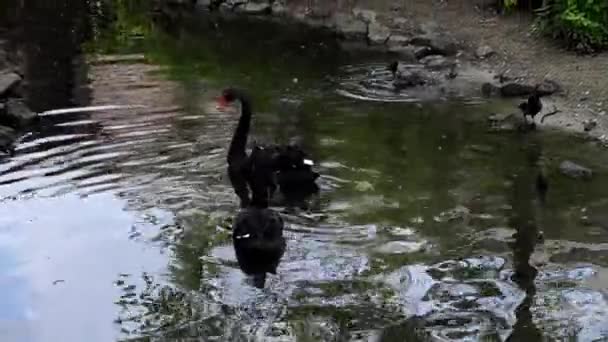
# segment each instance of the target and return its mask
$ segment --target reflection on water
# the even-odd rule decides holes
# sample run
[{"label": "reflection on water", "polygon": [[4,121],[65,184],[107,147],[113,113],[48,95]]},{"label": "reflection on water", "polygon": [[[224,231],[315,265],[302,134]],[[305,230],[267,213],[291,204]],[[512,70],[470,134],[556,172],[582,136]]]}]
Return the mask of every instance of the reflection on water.
[{"label": "reflection on water", "polygon": [[[333,42],[322,34],[256,22],[231,22],[182,16],[170,32],[154,26],[142,1],[97,3],[96,11],[112,10],[115,21],[90,17],[95,39],[89,49],[105,52],[145,53],[145,60],[94,63],[74,71],[63,58],[77,54],[72,34],[57,55],[58,68],[51,67],[55,54],[33,54],[43,31],[30,28],[28,99],[42,110],[77,103],[146,105],[140,108],[45,115],[39,128],[23,139],[15,156],[0,163],[0,281],[4,306],[0,309],[0,331],[18,341],[100,341],[151,336],[156,340],[222,340],[362,340],[397,341],[404,336],[417,336],[422,340],[536,340],[541,334],[557,339],[578,334],[583,341],[606,337],[605,287],[608,235],[602,213],[606,210],[604,166],[608,158],[595,147],[554,132],[490,133],[482,119],[500,104],[472,104],[471,99],[423,105],[361,101],[336,94],[336,82],[347,89],[350,65],[375,67],[384,63],[379,56],[355,56],[333,50]],[[276,276],[270,277],[263,291],[247,286],[235,260],[228,228],[238,203],[225,177],[225,152],[238,115],[216,112],[211,100],[229,83],[251,90],[255,102],[254,139],[283,142],[295,136],[320,164],[321,198],[309,211],[279,207],[287,223],[288,249]],[[569,181],[554,170],[563,159],[572,159],[595,169],[592,182]],[[536,199],[535,183],[541,161],[546,169],[550,187],[545,203]],[[79,101],[73,91],[84,73],[91,80],[89,100]],[[40,8],[27,8],[33,21]],[[53,79],[67,82],[55,88]],[[56,25],[48,18],[39,25]],[[81,11],[68,5],[64,11]]]}]

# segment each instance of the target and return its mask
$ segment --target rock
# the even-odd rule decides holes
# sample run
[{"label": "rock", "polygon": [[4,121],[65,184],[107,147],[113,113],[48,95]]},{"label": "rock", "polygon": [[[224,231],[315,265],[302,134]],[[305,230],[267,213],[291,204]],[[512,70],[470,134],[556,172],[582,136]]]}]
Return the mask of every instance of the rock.
[{"label": "rock", "polygon": [[562,162],[559,166],[559,171],[564,175],[576,179],[590,179],[593,173],[591,169],[585,167],[568,160]]},{"label": "rock", "polygon": [[546,96],[561,92],[563,89],[561,85],[557,82],[553,80],[544,79],[538,86],[538,90],[537,90],[540,96]]},{"label": "rock", "polygon": [[3,126],[0,125],[0,151],[2,151],[7,152],[11,150],[12,146],[12,145],[17,138],[17,135],[15,130],[9,127]]},{"label": "rock", "polygon": [[0,98],[4,97],[12,90],[18,85],[22,78],[17,73],[6,71],[2,71],[4,72],[0,72]]},{"label": "rock", "polygon": [[286,13],[287,9],[283,1],[277,0],[278,1],[274,1],[271,6],[271,12],[276,15],[282,15]]},{"label": "rock", "polygon": [[223,0],[219,6],[220,10],[226,12],[234,11],[237,7],[245,5],[248,1],[246,0],[225,0],[224,2]]},{"label": "rock", "polygon": [[368,36],[367,35],[367,25],[363,20],[358,19],[353,16],[341,13],[336,13],[334,16],[334,24],[337,32],[347,39],[356,39]]},{"label": "rock", "polygon": [[448,68],[454,65],[454,63],[443,56],[439,55],[430,55],[421,59],[420,62],[424,64],[426,68],[433,70],[438,70]]},{"label": "rock", "polygon": [[[388,38],[387,45],[390,47],[402,47],[408,45],[410,38],[406,36],[402,35],[390,35],[389,40]],[[410,49],[414,49],[411,46]]]},{"label": "rock", "polygon": [[269,2],[260,3],[256,2],[251,2],[251,1],[244,4],[236,6],[235,9],[236,12],[254,15],[271,14],[271,6]]},{"label": "rock", "polygon": [[375,44],[386,44],[389,39],[391,33],[389,28],[377,22],[373,22],[368,25],[368,29],[367,36],[370,43]]},{"label": "rock", "polygon": [[480,59],[484,59],[492,56],[496,54],[496,53],[490,46],[486,45],[482,45],[477,48],[475,53],[476,57]]},{"label": "rock", "polygon": [[9,126],[17,128],[21,128],[33,122],[38,117],[37,114],[29,109],[22,100],[16,99],[11,99],[6,102],[4,114],[0,115],[0,123],[5,124]]},{"label": "rock", "polygon": [[410,22],[407,18],[401,17],[397,17],[392,19],[392,26],[401,30],[406,30],[410,24]]},{"label": "rock", "polygon": [[535,87],[531,85],[516,83],[508,83],[500,86],[500,95],[504,97],[514,97],[529,96],[533,92]]},{"label": "rock", "polygon": [[432,54],[432,50],[430,47],[426,46],[419,46],[414,48],[414,52],[415,56],[417,59],[421,59]]},{"label": "rock", "polygon": [[422,46],[426,46],[430,48],[433,54],[438,54],[447,56],[456,54],[458,50],[458,46],[455,41],[454,41],[445,34],[437,33],[429,33],[420,35],[413,37],[410,43],[414,45]]},{"label": "rock", "polygon": [[[482,85],[482,94],[485,96],[492,96],[499,95],[503,97],[523,97],[531,95],[536,87],[532,85],[512,82],[497,86],[487,82]],[[546,80],[538,85],[538,91],[541,96],[545,96],[550,95],[561,90],[561,86],[557,82]]]},{"label": "rock", "polygon": [[588,132],[595,128],[597,125],[597,120],[595,119],[591,119],[589,120],[585,120],[583,123],[583,127],[585,132]]},{"label": "rock", "polygon": [[352,10],[352,12],[356,18],[361,20],[368,24],[371,23],[376,22],[376,17],[377,15],[375,11],[371,10],[364,9],[358,8],[356,8]]}]

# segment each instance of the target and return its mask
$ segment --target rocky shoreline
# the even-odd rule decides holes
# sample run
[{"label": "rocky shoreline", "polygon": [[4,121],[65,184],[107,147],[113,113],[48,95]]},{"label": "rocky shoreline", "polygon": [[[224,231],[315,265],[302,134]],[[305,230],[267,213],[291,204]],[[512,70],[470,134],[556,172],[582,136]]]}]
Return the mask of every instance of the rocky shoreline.
[{"label": "rocky shoreline", "polygon": [[[490,122],[500,117],[510,120],[521,115],[516,105],[529,94],[536,85],[540,87],[547,112],[558,109],[560,114],[544,122],[543,126],[579,133],[608,145],[608,122],[601,117],[604,112],[601,108],[595,111],[590,110],[571,97],[575,90],[568,87],[573,85],[561,83],[571,80],[552,73],[538,76],[533,70],[521,68],[518,60],[508,61],[500,49],[495,49],[481,40],[465,39],[446,22],[424,18],[419,14],[433,12],[432,4],[413,4],[406,6],[389,1],[355,1],[251,0],[158,0],[158,10],[166,8],[220,13],[224,15],[244,15],[291,21],[332,31],[347,45],[383,51],[404,64],[414,64],[428,71],[422,78],[432,79],[438,72],[456,75],[462,70],[478,70],[474,74],[476,78],[472,80],[469,73],[467,82],[430,82],[436,87],[426,86],[431,93],[441,94],[453,92],[462,93],[462,89],[445,90],[451,86],[472,88],[476,94],[487,97],[513,98],[513,110],[508,113],[488,113]],[[478,8],[486,6],[475,5],[474,0],[460,5]],[[420,74],[413,74],[415,78],[420,78]]]},{"label": "rocky shoreline", "polygon": [[3,154],[12,154],[15,142],[37,119],[38,115],[27,106],[22,95],[22,86],[23,77],[15,58],[16,54],[12,53],[9,42],[0,35],[0,156]]}]

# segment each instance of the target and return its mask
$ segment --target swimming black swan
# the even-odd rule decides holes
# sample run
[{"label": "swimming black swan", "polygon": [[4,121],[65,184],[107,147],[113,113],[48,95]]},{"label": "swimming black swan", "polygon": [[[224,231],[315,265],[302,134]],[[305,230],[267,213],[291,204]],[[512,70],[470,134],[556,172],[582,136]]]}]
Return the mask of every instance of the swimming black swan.
[{"label": "swimming black swan", "polygon": [[399,61],[393,61],[388,65],[387,69],[392,73],[393,77],[393,85],[395,89],[403,89],[423,85],[428,83],[428,80],[419,72],[415,70],[409,70],[399,71]]},{"label": "swimming black swan", "polygon": [[[263,289],[267,273],[275,274],[279,263],[285,251],[286,243],[283,234],[284,223],[280,215],[276,212],[268,208],[270,195],[276,185],[273,177],[276,166],[275,155],[269,150],[256,146],[248,157],[245,151],[252,113],[249,100],[243,92],[233,89],[226,89],[220,98],[220,105],[238,100],[241,102],[241,117],[230,145],[227,158],[229,178],[234,189],[241,202],[241,209],[234,220],[232,238],[236,256],[239,266],[244,273],[253,277],[253,285]],[[251,188],[251,199],[248,195]]]},{"label": "swimming black swan", "polygon": [[229,177],[234,188],[241,201],[241,207],[247,207],[249,199],[247,185],[251,186],[253,160],[258,170],[262,168],[266,173],[257,173],[267,178],[269,195],[272,196],[278,185],[281,192],[287,197],[291,197],[295,194],[309,195],[319,190],[315,182],[320,175],[312,169],[313,162],[308,157],[298,146],[293,145],[281,146],[277,145],[265,147],[261,146],[254,146],[251,155],[247,156],[246,149],[247,139],[251,124],[252,110],[250,98],[241,90],[229,88],[224,90],[218,101],[218,106],[223,107],[235,101],[241,102],[241,115],[229,148],[227,160]]}]

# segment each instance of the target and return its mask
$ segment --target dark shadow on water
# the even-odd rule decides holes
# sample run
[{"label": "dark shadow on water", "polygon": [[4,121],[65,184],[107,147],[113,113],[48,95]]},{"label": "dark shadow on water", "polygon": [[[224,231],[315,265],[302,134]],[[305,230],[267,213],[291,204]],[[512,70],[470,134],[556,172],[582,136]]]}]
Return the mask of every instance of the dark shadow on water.
[{"label": "dark shadow on water", "polygon": [[514,273],[512,279],[526,294],[525,298],[515,311],[516,321],[508,341],[538,341],[542,340],[542,334],[533,321],[531,310],[536,292],[535,281],[538,271],[535,267],[530,264],[530,259],[539,240],[539,233],[541,235],[543,211],[546,199],[548,185],[545,176],[542,143],[535,132],[522,133],[521,146],[525,160],[520,170],[514,177],[511,196],[512,214],[509,218],[509,225],[517,230],[514,235],[514,241],[511,245],[513,252]]}]

